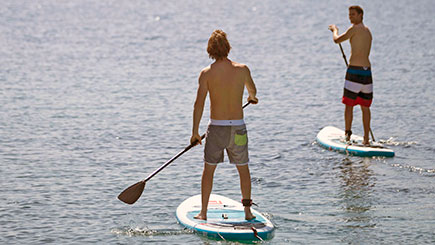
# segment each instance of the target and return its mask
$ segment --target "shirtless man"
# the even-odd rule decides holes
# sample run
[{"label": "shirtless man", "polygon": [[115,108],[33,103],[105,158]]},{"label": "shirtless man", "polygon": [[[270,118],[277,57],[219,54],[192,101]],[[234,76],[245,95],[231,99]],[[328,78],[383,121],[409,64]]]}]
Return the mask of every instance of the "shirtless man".
[{"label": "shirtless man", "polygon": [[230,163],[235,164],[239,173],[242,196],[242,202],[244,206],[245,217],[248,221],[255,218],[251,212],[250,207],[252,203],[251,196],[251,180],[248,165],[249,160],[248,153],[248,145],[247,130],[243,119],[242,98],[245,85],[249,94],[248,101],[254,104],[258,103],[256,96],[256,88],[247,66],[231,61],[227,57],[231,47],[226,37],[226,33],[220,30],[215,30],[212,34],[208,42],[207,52],[211,58],[217,61],[202,70],[199,76],[199,85],[193,113],[193,122],[191,143],[197,143],[201,144],[201,138],[198,132],[199,125],[203,112],[205,100],[208,92],[210,99],[210,120],[206,135],[206,141],[204,149],[204,167],[201,184],[202,204],[201,212],[194,218],[206,220],[209,197],[212,189],[214,172],[218,163],[223,162],[224,150],[226,148]]},{"label": "shirtless man", "polygon": [[363,9],[358,6],[351,6],[349,9],[349,21],[353,24],[347,31],[340,35],[338,35],[338,28],[334,25],[330,25],[329,28],[333,34],[333,39],[335,43],[340,43],[349,39],[351,46],[351,53],[349,66],[347,70],[342,101],[345,105],[345,130],[346,140],[349,141],[352,133],[351,129],[353,117],[353,107],[358,104],[361,106],[364,130],[364,136],[363,145],[369,145],[370,122],[371,118],[370,107],[373,97],[373,88],[369,57],[371,46],[372,36],[370,30],[363,23]]}]

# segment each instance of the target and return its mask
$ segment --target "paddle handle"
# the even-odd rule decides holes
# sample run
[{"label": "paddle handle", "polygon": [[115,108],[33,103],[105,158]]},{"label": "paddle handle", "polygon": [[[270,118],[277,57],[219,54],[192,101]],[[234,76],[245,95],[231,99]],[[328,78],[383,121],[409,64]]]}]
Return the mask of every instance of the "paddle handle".
[{"label": "paddle handle", "polygon": [[[188,151],[196,145],[198,144],[196,140],[195,142],[192,143],[183,150],[169,160],[157,169],[146,178],[147,179],[142,180],[142,182],[146,182],[152,178],[162,170],[183,154]],[[243,105],[242,109],[243,109],[248,106],[251,102],[250,101]],[[204,134],[201,136],[201,140],[205,138],[206,134]]]}]

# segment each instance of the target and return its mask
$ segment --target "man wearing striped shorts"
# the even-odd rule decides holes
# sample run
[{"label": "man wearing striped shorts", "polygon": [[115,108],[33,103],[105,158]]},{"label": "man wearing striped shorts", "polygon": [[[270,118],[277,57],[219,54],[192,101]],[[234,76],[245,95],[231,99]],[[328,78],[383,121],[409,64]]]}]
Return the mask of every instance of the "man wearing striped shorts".
[{"label": "man wearing striped shorts", "polygon": [[351,53],[349,65],[347,70],[342,101],[345,105],[345,128],[346,140],[349,141],[352,133],[351,129],[353,117],[353,107],[359,104],[361,107],[363,117],[364,133],[363,145],[370,145],[369,140],[371,113],[370,108],[373,97],[373,89],[371,69],[371,65],[369,60],[369,56],[371,47],[372,37],[371,33],[368,27],[363,24],[363,9],[358,6],[351,6],[349,9],[349,19],[352,25],[347,31],[340,35],[338,35],[338,28],[334,25],[330,25],[329,28],[333,33],[333,39],[335,43],[340,43],[349,39],[351,46]]}]

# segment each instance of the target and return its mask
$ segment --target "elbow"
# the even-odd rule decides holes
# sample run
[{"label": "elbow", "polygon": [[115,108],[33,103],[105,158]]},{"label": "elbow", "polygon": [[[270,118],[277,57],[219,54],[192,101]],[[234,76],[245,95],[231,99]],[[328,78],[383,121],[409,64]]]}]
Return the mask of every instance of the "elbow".
[{"label": "elbow", "polygon": [[334,38],[333,40],[335,44],[336,42],[336,44],[340,43],[338,39]]}]

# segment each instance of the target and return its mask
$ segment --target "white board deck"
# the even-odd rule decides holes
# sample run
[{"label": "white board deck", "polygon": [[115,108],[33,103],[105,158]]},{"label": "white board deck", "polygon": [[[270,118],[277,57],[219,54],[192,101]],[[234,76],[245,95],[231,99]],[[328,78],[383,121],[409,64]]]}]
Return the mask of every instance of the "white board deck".
[{"label": "white board deck", "polygon": [[376,143],[372,143],[369,147],[362,145],[363,137],[356,135],[352,134],[351,139],[351,144],[345,141],[345,134],[344,130],[331,126],[327,126],[320,130],[316,138],[317,142],[322,146],[332,151],[336,151],[347,154],[351,155],[367,157],[375,156],[394,157],[395,154],[393,150],[383,146],[384,145]]},{"label": "white board deck", "polygon": [[271,221],[251,207],[251,212],[257,217],[252,220],[245,220],[244,208],[241,203],[220,195],[212,194],[210,196],[207,215],[207,220],[200,220],[192,218],[197,215],[201,208],[201,195],[192,196],[181,203],[178,207],[176,212],[176,216],[179,222],[184,226],[195,231],[200,234],[208,237],[220,240],[243,241],[257,241],[261,240],[254,235],[254,229],[255,229],[259,237],[263,240],[271,239],[273,237],[275,228]]}]

